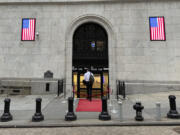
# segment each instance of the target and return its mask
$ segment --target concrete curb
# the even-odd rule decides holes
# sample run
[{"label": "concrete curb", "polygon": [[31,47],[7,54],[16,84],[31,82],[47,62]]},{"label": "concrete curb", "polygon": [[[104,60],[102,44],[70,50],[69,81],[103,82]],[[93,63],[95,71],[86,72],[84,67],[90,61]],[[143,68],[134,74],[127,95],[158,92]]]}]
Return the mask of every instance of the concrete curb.
[{"label": "concrete curb", "polygon": [[53,128],[60,127],[58,128],[63,127],[97,127],[114,126],[179,126],[180,124],[180,122],[143,122],[141,123],[137,122],[133,123],[127,122],[129,123],[125,123],[121,122],[123,123],[106,123],[102,124],[104,123],[98,124],[77,124],[75,123],[71,124],[73,123],[67,124],[41,124],[43,123],[39,124],[23,124],[15,125],[11,124],[5,125],[0,125],[0,128],[48,128],[52,127]]}]

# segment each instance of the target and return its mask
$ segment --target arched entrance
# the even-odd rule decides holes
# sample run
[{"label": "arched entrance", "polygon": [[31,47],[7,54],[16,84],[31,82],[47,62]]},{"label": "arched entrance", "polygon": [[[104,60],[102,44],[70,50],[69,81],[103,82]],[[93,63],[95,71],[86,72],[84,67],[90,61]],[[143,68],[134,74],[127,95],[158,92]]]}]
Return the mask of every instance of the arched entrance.
[{"label": "arched entrance", "polygon": [[109,86],[112,91],[112,95],[115,95],[116,91],[116,80],[117,76],[116,63],[117,58],[116,53],[117,45],[116,47],[117,42],[116,37],[116,31],[113,27],[113,26],[109,20],[102,16],[101,16],[94,14],[84,14],[86,15],[79,16],[73,19],[66,29],[65,38],[65,62],[66,60],[64,67],[64,76],[65,80],[64,83],[64,95],[65,97],[68,96],[68,93],[71,93],[72,87],[72,80],[73,74],[72,76],[73,65],[72,67],[73,61],[72,57],[73,53],[73,36],[78,27],[86,23],[93,22],[103,27],[107,33],[108,37],[108,55],[109,59],[108,63],[109,81]]},{"label": "arched entrance", "polygon": [[82,80],[84,79],[83,75],[85,71],[84,68],[87,67],[92,71],[95,77],[95,82],[93,85],[92,95],[95,99],[96,98],[108,95],[109,77],[108,72],[109,74],[108,61],[108,36],[106,30],[100,25],[96,23],[92,22],[86,22],[88,23],[81,24],[75,31],[73,37],[73,41],[72,68],[72,82],[77,98],[86,97],[86,87],[83,85]]}]

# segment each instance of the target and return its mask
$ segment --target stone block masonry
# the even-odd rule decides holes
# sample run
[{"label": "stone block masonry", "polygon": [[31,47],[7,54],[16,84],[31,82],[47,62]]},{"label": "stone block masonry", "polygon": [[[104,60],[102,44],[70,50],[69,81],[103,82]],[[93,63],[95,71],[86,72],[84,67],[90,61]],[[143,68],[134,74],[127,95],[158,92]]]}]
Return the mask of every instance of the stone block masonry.
[{"label": "stone block masonry", "polygon": [[[98,23],[106,30],[108,37],[109,63],[109,81],[111,89],[116,89],[115,80],[137,80],[148,81],[157,83],[160,82],[180,82],[180,68],[179,57],[180,51],[179,47],[180,37],[180,31],[178,31],[180,24],[180,2],[175,0],[168,1],[140,0],[118,0],[64,0],[1,0],[0,5],[0,78],[27,78],[31,79],[43,78],[44,72],[48,70],[52,71],[54,74],[54,78],[66,78],[66,89],[72,89],[72,61],[73,35],[75,30],[84,23],[91,22]],[[149,16],[164,16],[165,22],[166,41],[150,41],[149,22]],[[21,36],[22,18],[36,18],[36,30],[39,34],[38,38],[36,37],[35,41],[21,41]],[[39,93],[43,92],[40,89],[43,89],[44,80],[41,87],[39,85]],[[35,83],[31,86],[31,92],[33,92],[32,88],[37,86],[39,84]],[[54,81],[53,83],[54,90],[55,88]],[[146,89],[142,89],[142,91],[146,91]]]}]

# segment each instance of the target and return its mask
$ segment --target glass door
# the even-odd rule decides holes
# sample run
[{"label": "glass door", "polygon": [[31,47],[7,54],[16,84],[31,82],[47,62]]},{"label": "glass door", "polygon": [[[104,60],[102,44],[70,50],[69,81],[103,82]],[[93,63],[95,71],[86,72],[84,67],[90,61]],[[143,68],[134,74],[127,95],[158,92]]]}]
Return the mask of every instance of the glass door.
[{"label": "glass door", "polygon": [[[92,89],[92,98],[101,98],[103,96],[108,96],[109,93],[108,88],[108,72],[99,71],[95,71],[93,72],[94,76],[94,80],[95,78],[94,83]],[[86,87],[83,83],[84,77],[84,72],[80,71],[79,72],[77,71],[78,72],[73,72],[73,85],[75,94],[74,96],[78,98],[86,98],[87,96],[87,92]]]}]

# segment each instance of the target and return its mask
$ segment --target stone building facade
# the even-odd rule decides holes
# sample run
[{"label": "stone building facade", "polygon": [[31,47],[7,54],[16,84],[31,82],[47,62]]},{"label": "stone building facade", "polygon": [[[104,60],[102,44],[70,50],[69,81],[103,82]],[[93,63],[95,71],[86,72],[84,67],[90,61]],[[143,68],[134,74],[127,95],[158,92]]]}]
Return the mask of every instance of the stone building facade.
[{"label": "stone building facade", "polygon": [[[72,89],[72,73],[73,35],[76,29],[83,24],[91,22],[98,24],[104,28],[108,36],[108,60],[109,84],[110,88],[116,90],[116,80],[125,80],[127,84],[127,93],[146,92],[150,91],[179,90],[180,74],[180,2],[176,0],[93,0],[0,0],[0,73],[1,81],[6,80],[16,80],[33,82],[39,82],[50,81],[48,80],[44,80],[44,73],[48,70],[52,71],[55,79],[50,80],[54,82],[53,91],[52,93],[56,91],[56,79],[65,79],[66,90]],[[150,41],[149,18],[151,16],[164,16],[165,22],[166,41]],[[36,18],[36,32],[37,33],[35,41],[21,41],[21,36],[22,18]],[[44,93],[38,91],[34,90],[34,93]],[[43,85],[41,89],[45,89]],[[39,89],[36,87],[33,89]]]}]

